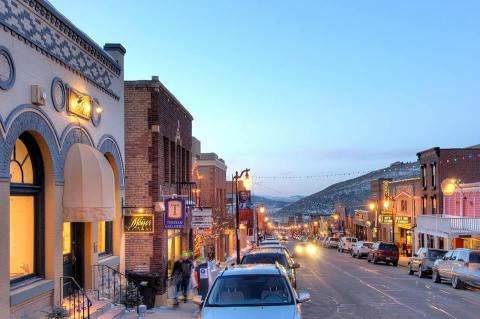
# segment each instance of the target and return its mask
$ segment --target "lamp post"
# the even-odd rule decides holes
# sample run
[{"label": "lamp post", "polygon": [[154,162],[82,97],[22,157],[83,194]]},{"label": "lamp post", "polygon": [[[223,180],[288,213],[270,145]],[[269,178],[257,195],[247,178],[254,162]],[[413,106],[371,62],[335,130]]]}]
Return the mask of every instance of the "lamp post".
[{"label": "lamp post", "polygon": [[236,208],[236,244],[237,264],[240,264],[240,224],[239,207],[238,184],[239,179],[241,179],[245,173],[245,178],[243,181],[243,185],[246,190],[249,190],[252,184],[251,180],[249,176],[249,169],[245,169],[239,174],[237,170],[234,177],[235,182],[235,186]]},{"label": "lamp post", "polygon": [[[256,228],[257,244],[258,246],[259,240],[259,221],[260,217],[259,214],[262,214],[262,217],[265,212],[265,206],[262,205],[258,207],[258,210],[256,216]],[[263,224],[264,226],[264,223]]]},{"label": "lamp post", "polygon": [[384,207],[387,211],[390,207],[390,202],[392,202],[392,242],[395,243],[395,216],[393,206],[393,202],[394,198],[390,196],[386,195],[383,203],[384,205]]},{"label": "lamp post", "polygon": [[374,211],[374,236],[375,240],[378,240],[378,234],[379,230],[378,229],[378,215],[377,204],[374,202],[370,202],[369,204],[369,208],[373,213]]}]

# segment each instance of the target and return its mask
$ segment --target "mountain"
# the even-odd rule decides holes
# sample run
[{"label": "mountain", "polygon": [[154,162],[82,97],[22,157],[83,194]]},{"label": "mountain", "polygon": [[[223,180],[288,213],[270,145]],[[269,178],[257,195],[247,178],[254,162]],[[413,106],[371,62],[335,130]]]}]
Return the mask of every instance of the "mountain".
[{"label": "mountain", "polygon": [[406,163],[400,162],[395,162],[388,167],[374,171],[358,177],[334,184],[318,192],[283,207],[276,212],[278,217],[290,216],[299,213],[329,213],[333,211],[335,203],[339,202],[348,207],[364,207],[370,196],[370,181],[381,178],[390,178],[397,180],[418,177],[420,174],[420,167],[418,162],[410,162]]},{"label": "mountain", "polygon": [[265,205],[266,208],[268,213],[271,214],[275,213],[282,208],[290,204],[299,200],[304,197],[298,195],[294,196],[288,196],[284,197],[278,196],[264,196],[252,195],[252,200],[253,204],[261,204]]}]

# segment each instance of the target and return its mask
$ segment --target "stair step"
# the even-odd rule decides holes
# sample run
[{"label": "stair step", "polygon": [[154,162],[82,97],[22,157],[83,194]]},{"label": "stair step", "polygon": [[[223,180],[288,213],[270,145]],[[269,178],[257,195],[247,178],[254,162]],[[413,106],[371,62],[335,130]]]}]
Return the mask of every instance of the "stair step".
[{"label": "stair step", "polygon": [[118,319],[122,317],[125,313],[125,306],[121,305],[115,305],[117,306],[113,306],[108,310],[96,318],[99,319]]}]

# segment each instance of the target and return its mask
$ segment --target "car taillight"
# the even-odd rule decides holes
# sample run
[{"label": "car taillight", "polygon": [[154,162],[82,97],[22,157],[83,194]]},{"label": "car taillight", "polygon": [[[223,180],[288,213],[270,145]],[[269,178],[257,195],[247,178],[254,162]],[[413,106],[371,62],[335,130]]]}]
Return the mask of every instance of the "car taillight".
[{"label": "car taillight", "polygon": [[467,262],[465,262],[464,265],[465,267],[469,267],[469,263]]}]

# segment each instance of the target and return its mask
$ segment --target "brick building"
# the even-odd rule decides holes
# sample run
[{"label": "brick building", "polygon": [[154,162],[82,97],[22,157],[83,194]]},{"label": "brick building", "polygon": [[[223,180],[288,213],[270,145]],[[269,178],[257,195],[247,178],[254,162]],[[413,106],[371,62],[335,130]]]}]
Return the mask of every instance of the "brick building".
[{"label": "brick building", "polygon": [[164,200],[176,195],[185,199],[189,205],[193,204],[191,174],[192,122],[193,118],[187,110],[155,76],[151,80],[125,81],[125,145],[126,179],[125,215],[143,213],[154,215],[154,233],[126,233],[125,238],[125,251],[126,257],[125,268],[127,272],[152,272],[160,274],[160,283],[157,291],[161,295],[166,293],[166,279],[175,259],[185,250],[192,248],[192,238],[189,228],[178,230],[164,230]]},{"label": "brick building", "polygon": [[229,228],[226,208],[226,173],[227,167],[223,159],[219,158],[217,154],[213,153],[201,153],[196,161],[194,174],[199,192],[197,196],[198,206],[212,208],[212,216],[214,221],[213,238],[209,242],[205,242],[203,246],[205,255],[213,257],[218,260],[222,261],[231,253],[228,240],[229,233],[225,234],[225,231]]},{"label": "brick building", "polygon": [[[476,216],[471,220],[468,211],[469,206],[475,207],[477,188],[471,185],[480,181],[480,152],[479,148],[445,149],[436,147],[417,154],[421,167],[421,193],[422,199],[421,214],[418,218],[415,232],[421,247],[435,247],[439,248],[462,247],[467,236],[472,236],[472,231],[478,227],[479,221]],[[445,196],[442,191],[442,183],[447,180],[455,180],[456,187],[453,195]],[[456,216],[457,206],[464,208],[466,213],[460,216]],[[457,233],[463,229],[463,234]],[[460,225],[462,229],[457,229]]]}]

